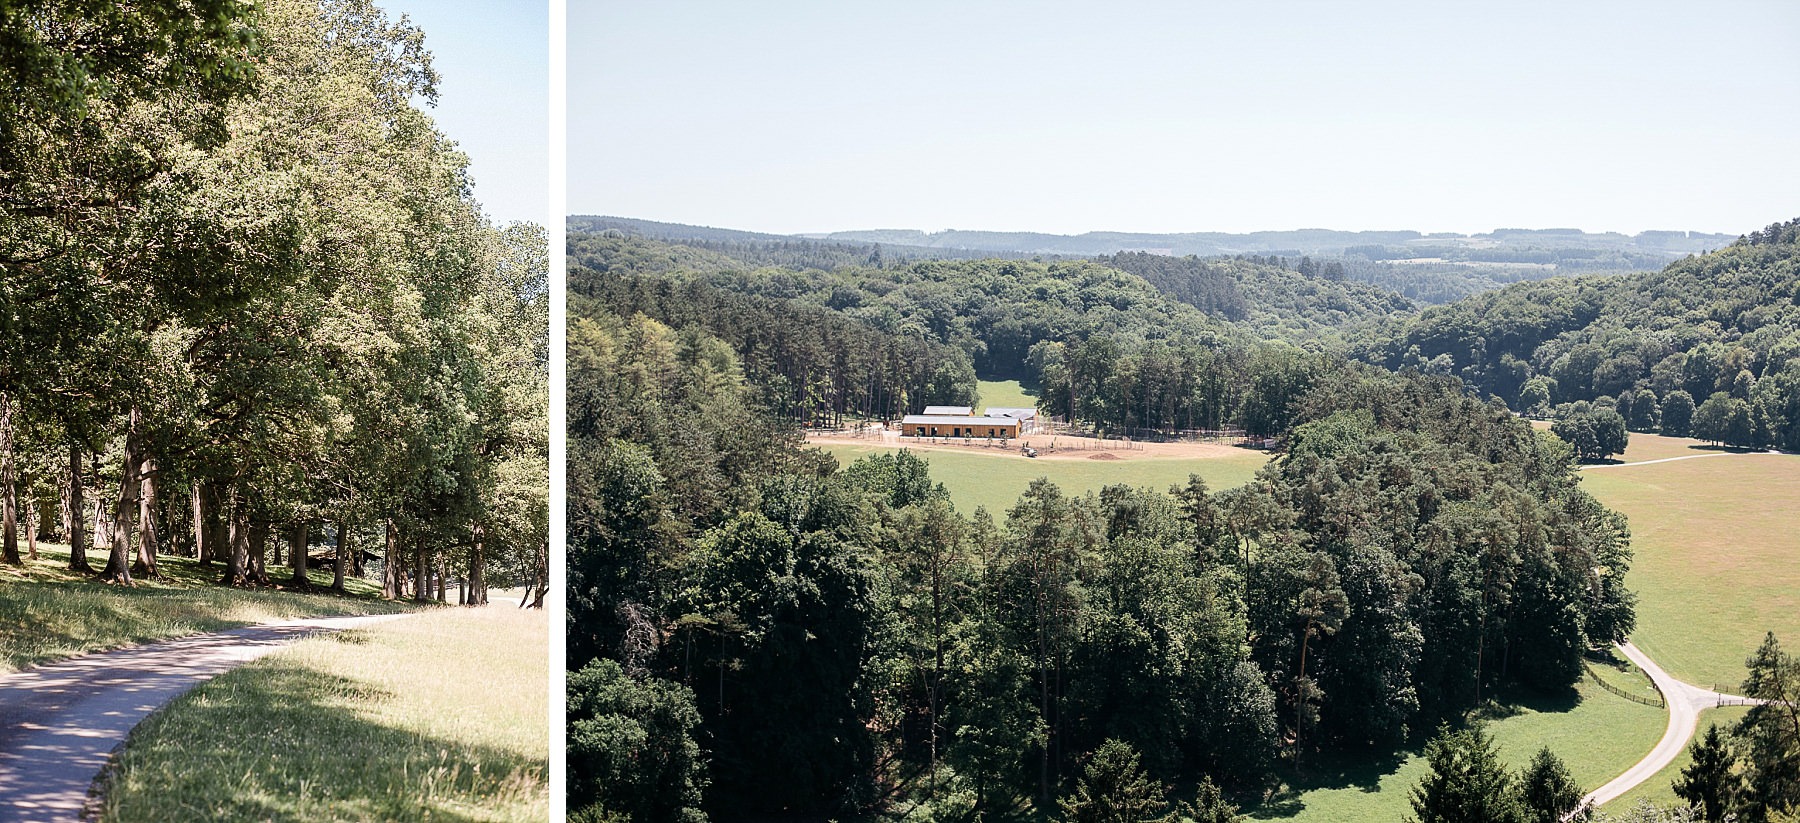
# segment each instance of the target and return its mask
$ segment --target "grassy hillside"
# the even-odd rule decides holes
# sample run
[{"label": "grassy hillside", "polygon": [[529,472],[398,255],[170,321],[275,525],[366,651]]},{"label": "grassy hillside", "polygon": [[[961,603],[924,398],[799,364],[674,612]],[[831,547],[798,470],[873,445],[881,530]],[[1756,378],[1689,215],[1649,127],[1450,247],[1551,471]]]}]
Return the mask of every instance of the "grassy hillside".
[{"label": "grassy hillside", "polygon": [[[21,569],[0,566],[0,673],[54,659],[200,632],[214,631],[293,617],[387,613],[405,610],[408,606],[379,599],[379,586],[363,579],[346,580],[349,596],[298,593],[289,591],[232,589],[216,585],[223,566],[201,567],[194,559],[162,555],[158,559],[163,579],[141,581],[132,589],[97,582],[90,576],[67,572],[68,547],[39,543],[40,558]],[[315,586],[329,587],[330,573],[310,569],[310,579]],[[271,567],[269,575],[284,581],[292,575],[288,567]]]}]

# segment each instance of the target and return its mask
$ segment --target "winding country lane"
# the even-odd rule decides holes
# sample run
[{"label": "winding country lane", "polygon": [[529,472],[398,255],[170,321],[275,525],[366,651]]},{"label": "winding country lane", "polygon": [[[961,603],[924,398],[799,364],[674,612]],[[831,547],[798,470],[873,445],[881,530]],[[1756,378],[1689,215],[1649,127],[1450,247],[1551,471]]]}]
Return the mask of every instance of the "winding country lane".
[{"label": "winding country lane", "polygon": [[289,620],[171,640],[58,661],[0,677],[0,820],[45,823],[79,820],[91,785],[112,752],[145,716],[203,681],[309,636],[400,618],[403,614]]},{"label": "winding country lane", "polygon": [[1659,773],[1679,756],[1695,733],[1700,711],[1722,705],[1750,705],[1759,701],[1700,688],[1675,679],[1629,641],[1615,647],[1647,674],[1662,694],[1669,710],[1669,721],[1664,736],[1647,755],[1623,773],[1586,796],[1584,800],[1587,804],[1597,807],[1624,794]]}]

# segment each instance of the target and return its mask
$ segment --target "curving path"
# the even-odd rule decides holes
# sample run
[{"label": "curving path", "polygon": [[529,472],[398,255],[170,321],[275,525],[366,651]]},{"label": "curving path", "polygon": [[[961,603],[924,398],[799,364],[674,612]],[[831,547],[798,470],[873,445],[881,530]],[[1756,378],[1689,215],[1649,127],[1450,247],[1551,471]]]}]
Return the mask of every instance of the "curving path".
[{"label": "curving path", "polygon": [[403,614],[289,620],[193,636],[58,661],[0,677],[0,820],[43,823],[80,820],[90,786],[129,731],[157,708],[204,681],[304,637],[400,618]]},{"label": "curving path", "polygon": [[1659,773],[1678,757],[1696,732],[1699,712],[1722,705],[1750,705],[1761,701],[1700,688],[1675,679],[1629,641],[1615,647],[1647,674],[1662,694],[1669,710],[1669,722],[1664,735],[1650,753],[1623,773],[1586,796],[1583,803],[1595,807],[1617,798]]},{"label": "curving path", "polygon": [[1581,470],[1633,467],[1685,460],[1719,457],[1724,457],[1767,454],[1782,454],[1782,452],[1772,450],[1768,451],[1718,452],[1703,454],[1678,456],[1626,463],[1609,463],[1588,464],[1581,466]]}]

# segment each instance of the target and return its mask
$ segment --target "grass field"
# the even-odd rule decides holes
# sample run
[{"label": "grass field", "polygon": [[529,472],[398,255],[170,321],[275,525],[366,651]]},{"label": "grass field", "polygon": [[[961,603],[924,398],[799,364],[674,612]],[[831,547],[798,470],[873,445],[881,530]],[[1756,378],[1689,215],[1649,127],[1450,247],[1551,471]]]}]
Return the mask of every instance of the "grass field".
[{"label": "grass field", "polygon": [[[193,559],[165,555],[157,558],[163,579],[142,581],[130,588],[104,584],[67,570],[68,547],[39,543],[40,560],[27,562],[26,568],[0,567],[0,673],[53,659],[200,632],[219,630],[292,617],[385,613],[405,610],[407,605],[379,600],[379,587],[359,579],[346,580],[349,597],[284,591],[227,589],[216,584],[223,566],[200,567]],[[321,587],[330,585],[331,574],[310,569],[312,582]],[[273,567],[270,576],[285,580],[292,572],[286,567]],[[104,565],[106,555],[89,555],[97,567]]]},{"label": "grass field", "polygon": [[549,816],[548,758],[547,617],[543,611],[524,611],[506,605],[483,608],[444,608],[363,629],[308,640],[212,680],[162,709],[136,728],[103,781],[101,820],[116,823],[182,820],[243,821],[543,821]]},{"label": "grass field", "polygon": [[[1195,459],[1132,459],[1128,460],[1032,459],[1020,457],[1016,452],[996,450],[988,453],[941,450],[919,453],[929,464],[932,478],[946,486],[960,511],[969,513],[982,506],[1000,520],[1034,479],[1046,476],[1068,494],[1077,495],[1119,482],[1137,487],[1149,486],[1164,490],[1187,479],[1190,474],[1200,474],[1214,491],[1246,483],[1267,460],[1267,454],[1248,450],[1227,457]],[[832,444],[820,446],[846,466],[863,456],[891,451],[890,446]]]},{"label": "grass field", "polygon": [[[1540,747],[1547,746],[1567,763],[1576,781],[1589,791],[1618,775],[1648,752],[1662,734],[1668,716],[1660,709],[1628,701],[1585,681],[1569,695],[1559,698],[1539,698],[1522,701],[1487,722],[1487,730],[1495,740],[1504,761],[1515,772],[1523,768]],[[1429,771],[1422,756],[1415,754],[1398,761],[1374,764],[1360,763],[1337,771],[1325,766],[1295,794],[1281,797],[1263,807],[1244,810],[1251,819],[1292,821],[1296,823],[1395,823],[1410,814],[1409,792]],[[1628,683],[1634,675],[1608,673],[1609,682]],[[1607,734],[1594,734],[1595,729],[1607,729]]]},{"label": "grass field", "polygon": [[[1635,560],[1627,583],[1639,594],[1634,642],[1675,677],[1699,685],[1735,692],[1745,673],[1743,661],[1771,630],[1790,645],[1800,645],[1800,531],[1794,530],[1792,513],[1800,509],[1800,456],[1748,454],[1584,471],[1583,485],[1604,504],[1629,516]],[[1623,461],[1632,462],[1688,454],[1716,454],[1699,441],[1634,434]]]},{"label": "grass field", "polygon": [[1010,408],[1036,408],[1038,399],[1035,391],[1029,391],[1022,387],[1019,381],[980,381],[978,386],[980,410],[995,407]]}]

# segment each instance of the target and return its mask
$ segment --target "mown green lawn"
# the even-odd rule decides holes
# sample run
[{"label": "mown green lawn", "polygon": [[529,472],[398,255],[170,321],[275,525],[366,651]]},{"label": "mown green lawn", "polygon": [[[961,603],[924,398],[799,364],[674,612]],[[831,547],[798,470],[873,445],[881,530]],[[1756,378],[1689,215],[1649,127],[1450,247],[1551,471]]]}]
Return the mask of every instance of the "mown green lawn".
[{"label": "mown green lawn", "polygon": [[[1486,726],[1510,769],[1520,771],[1540,747],[1547,746],[1564,760],[1583,791],[1592,790],[1618,775],[1648,752],[1662,735],[1668,717],[1663,710],[1629,701],[1584,681],[1571,694],[1558,698],[1530,698],[1510,707],[1505,716],[1489,719]],[[1296,823],[1395,823],[1411,813],[1410,790],[1429,772],[1423,757],[1415,753],[1400,760],[1383,763],[1352,763],[1336,770],[1323,765],[1302,784],[1299,793],[1279,797],[1262,807],[1244,810],[1251,819],[1292,821]],[[1624,685],[1643,675],[1605,672],[1610,682]]]},{"label": "mown green lawn", "polygon": [[[404,604],[380,600],[378,586],[366,580],[346,579],[347,596],[308,594],[275,589],[241,590],[216,585],[224,569],[219,563],[204,568],[192,559],[165,555],[158,558],[162,579],[140,581],[133,587],[110,585],[67,571],[68,547],[39,543],[39,560],[27,562],[23,569],[0,566],[0,673],[59,658],[185,635],[295,617],[390,613],[410,608]],[[309,579],[316,587],[329,587],[331,574],[310,569]],[[270,567],[270,576],[282,584],[293,574],[287,566]],[[107,557],[104,552],[89,555],[96,568],[103,567]]]},{"label": "mown green lawn", "polygon": [[541,610],[518,610],[509,604],[477,608],[443,608],[370,627],[310,639],[216,678],[170,704],[136,728],[102,782],[101,820],[111,823],[187,820],[310,823],[314,821],[542,821],[549,818],[547,615]]},{"label": "mown green lawn", "polygon": [[978,389],[979,395],[979,409],[984,409],[996,407],[1009,408],[1036,408],[1038,399],[1035,391],[1027,391],[1019,381],[985,381],[979,381]]},{"label": "mown green lawn", "polygon": [[[1120,482],[1135,487],[1149,486],[1164,490],[1185,482],[1190,474],[1200,474],[1214,491],[1244,484],[1268,459],[1265,453],[1248,450],[1227,457],[1187,459],[1136,458],[1120,460],[1065,459],[1033,459],[1020,456],[1016,450],[985,451],[930,450],[917,453],[929,463],[931,477],[946,486],[959,510],[968,514],[983,506],[998,520],[1009,510],[1034,479],[1047,477],[1069,495],[1078,495]],[[893,446],[831,444],[819,446],[846,466],[863,456],[891,451]]]},{"label": "mown green lawn", "polygon": [[[1629,517],[1635,558],[1627,583],[1639,594],[1634,642],[1675,677],[1699,685],[1735,692],[1744,675],[1744,662],[1770,630],[1790,646],[1800,647],[1800,531],[1794,528],[1793,512],[1800,511],[1800,455],[1745,454],[1647,465],[1584,470],[1583,485],[1603,503]],[[1680,455],[1716,453],[1693,448],[1700,441],[1633,434],[1626,462]]]}]

